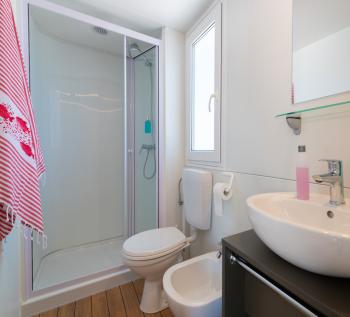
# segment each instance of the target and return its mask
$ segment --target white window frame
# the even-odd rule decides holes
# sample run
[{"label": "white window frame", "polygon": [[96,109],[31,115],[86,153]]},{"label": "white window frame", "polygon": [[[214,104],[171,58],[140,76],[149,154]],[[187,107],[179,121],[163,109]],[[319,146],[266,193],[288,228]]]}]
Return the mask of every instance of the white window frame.
[{"label": "white window frame", "polygon": [[[187,119],[186,136],[186,159],[188,164],[201,164],[218,166],[221,162],[221,73],[222,23],[222,5],[219,1],[186,35],[186,77],[187,111],[186,115]],[[214,112],[214,151],[198,151],[192,150],[192,141],[193,133],[192,129],[193,125],[193,91],[194,77],[193,48],[193,44],[209,30],[215,22],[215,79],[214,83],[215,89],[214,93],[216,98],[212,98],[211,105]],[[208,108],[209,106],[209,99],[208,101]]]}]

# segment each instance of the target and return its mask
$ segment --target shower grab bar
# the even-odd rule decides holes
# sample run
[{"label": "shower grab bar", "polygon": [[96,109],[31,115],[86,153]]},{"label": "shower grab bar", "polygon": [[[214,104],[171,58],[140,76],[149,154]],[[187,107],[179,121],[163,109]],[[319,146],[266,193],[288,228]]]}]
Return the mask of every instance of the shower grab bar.
[{"label": "shower grab bar", "polygon": [[181,188],[182,188],[181,184],[182,186],[183,177],[180,177],[179,181],[178,182],[178,202],[177,202],[179,206],[182,206],[184,203],[182,197],[182,193]]},{"label": "shower grab bar", "polygon": [[141,148],[140,146],[139,154],[141,154],[143,150],[145,150],[149,151],[155,149],[155,145],[153,144],[142,144]]}]

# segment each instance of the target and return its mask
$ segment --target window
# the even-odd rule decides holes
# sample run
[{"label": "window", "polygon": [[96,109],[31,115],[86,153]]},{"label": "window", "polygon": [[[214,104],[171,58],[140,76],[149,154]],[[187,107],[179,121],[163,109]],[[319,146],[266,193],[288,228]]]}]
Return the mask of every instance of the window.
[{"label": "window", "polygon": [[221,91],[220,87],[221,75],[221,4],[217,4],[214,8],[205,18],[204,17],[186,37],[188,88],[188,112],[187,157],[188,161],[194,161],[205,164],[220,164],[220,107]]}]

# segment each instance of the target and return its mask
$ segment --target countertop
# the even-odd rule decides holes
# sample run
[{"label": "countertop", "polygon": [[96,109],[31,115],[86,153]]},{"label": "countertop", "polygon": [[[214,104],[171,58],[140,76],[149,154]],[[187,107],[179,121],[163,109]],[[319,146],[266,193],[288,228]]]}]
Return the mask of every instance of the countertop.
[{"label": "countertop", "polygon": [[223,239],[223,246],[228,248],[236,255],[240,257],[252,267],[273,282],[300,302],[307,306],[314,308],[321,316],[338,317],[350,317],[350,279],[337,278],[324,276],[312,273],[301,269],[287,262],[270,250],[258,237],[252,229]]}]

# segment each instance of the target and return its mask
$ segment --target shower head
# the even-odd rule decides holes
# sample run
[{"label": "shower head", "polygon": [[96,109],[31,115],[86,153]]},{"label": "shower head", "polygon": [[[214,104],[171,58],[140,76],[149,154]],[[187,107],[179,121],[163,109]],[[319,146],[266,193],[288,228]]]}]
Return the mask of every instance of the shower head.
[{"label": "shower head", "polygon": [[144,61],[146,66],[152,66],[152,63],[145,55],[144,56],[142,51],[137,43],[133,43],[129,45],[129,53],[130,57],[135,58],[139,56],[140,55],[142,55],[141,57],[142,57]]},{"label": "shower head", "polygon": [[132,57],[135,56],[139,55],[139,54],[143,52],[141,50],[137,43],[133,43],[131,44],[130,44],[129,48],[129,52]]}]

